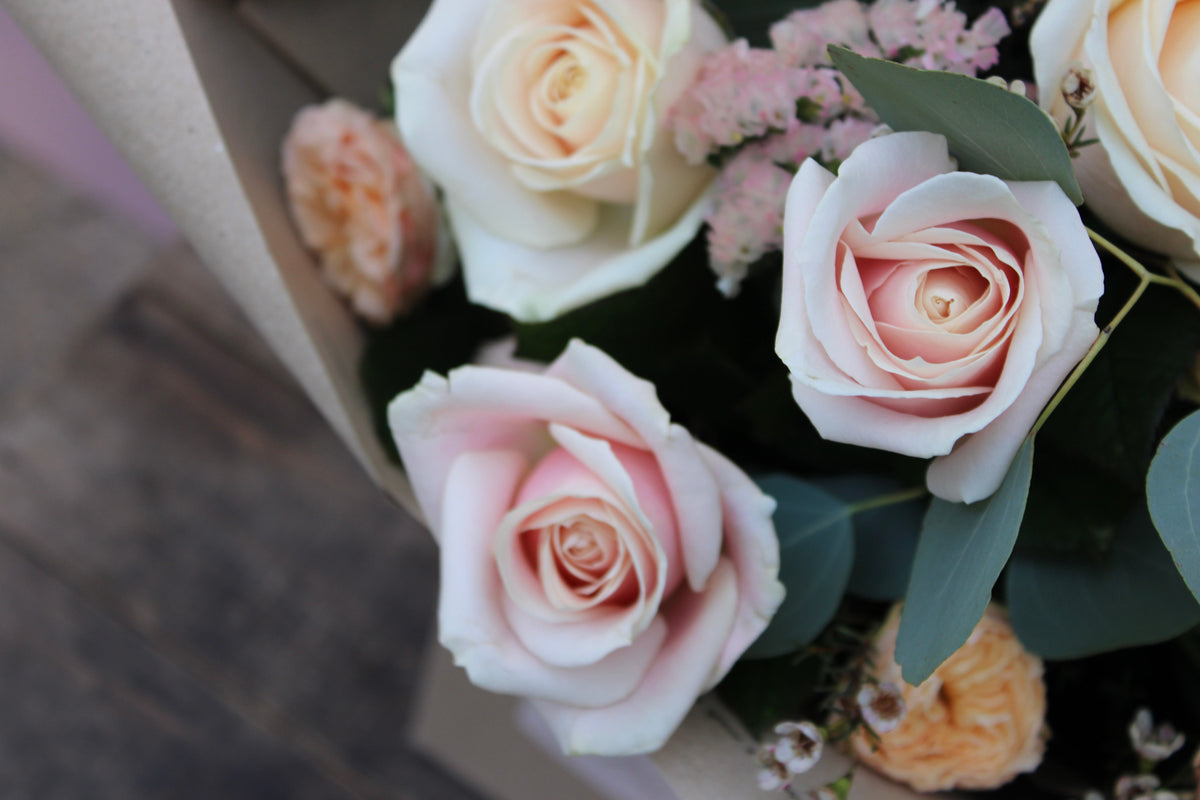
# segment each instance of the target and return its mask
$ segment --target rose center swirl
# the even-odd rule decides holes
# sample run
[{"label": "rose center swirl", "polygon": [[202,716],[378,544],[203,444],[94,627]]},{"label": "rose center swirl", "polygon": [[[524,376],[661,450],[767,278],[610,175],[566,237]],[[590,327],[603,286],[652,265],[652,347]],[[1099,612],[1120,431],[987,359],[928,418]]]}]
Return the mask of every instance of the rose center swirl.
[{"label": "rose center swirl", "polygon": [[932,270],[921,276],[915,297],[915,303],[918,309],[931,323],[940,324],[952,322],[987,293],[988,282],[976,269],[955,267]]}]

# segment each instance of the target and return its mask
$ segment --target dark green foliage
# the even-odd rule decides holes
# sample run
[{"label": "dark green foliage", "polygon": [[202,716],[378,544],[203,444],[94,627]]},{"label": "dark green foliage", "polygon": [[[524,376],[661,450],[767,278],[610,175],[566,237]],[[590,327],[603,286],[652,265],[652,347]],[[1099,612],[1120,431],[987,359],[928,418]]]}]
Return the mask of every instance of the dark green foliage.
[{"label": "dark green foliage", "polygon": [[457,278],[450,284],[434,291],[408,315],[370,337],[359,367],[377,433],[389,456],[399,463],[399,457],[387,424],[386,407],[395,396],[414,385],[426,370],[442,373],[469,362],[481,342],[504,334],[507,330],[506,317],[479,306],[467,303],[461,278]]}]

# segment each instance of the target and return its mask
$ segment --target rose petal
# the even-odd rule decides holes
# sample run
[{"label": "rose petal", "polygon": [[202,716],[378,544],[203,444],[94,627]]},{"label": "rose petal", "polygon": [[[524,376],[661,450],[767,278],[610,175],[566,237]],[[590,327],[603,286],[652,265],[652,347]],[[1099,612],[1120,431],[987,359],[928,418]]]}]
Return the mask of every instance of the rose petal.
[{"label": "rose petal", "polygon": [[990,496],[999,487],[1015,455],[1040,412],[1066,376],[1087,351],[1098,335],[1094,320],[1094,310],[1079,310],[1074,313],[1071,329],[1060,350],[1035,372],[1025,384],[1024,390],[1008,408],[984,429],[966,438],[950,454],[934,460],[928,469],[926,479],[929,490],[936,496],[952,502],[972,503]]},{"label": "rose petal", "polygon": [[811,334],[837,362],[840,370],[860,385],[887,386],[893,382],[890,376],[873,363],[864,351],[856,345],[839,297],[836,272],[827,267],[836,261],[837,237],[851,222],[883,211],[895,197],[911,187],[953,169],[944,139],[926,134],[897,133],[862,143],[839,171],[838,180],[830,185],[815,209],[804,238],[799,245],[796,271],[801,273],[804,284],[804,305]]},{"label": "rose petal", "polygon": [[532,656],[517,640],[501,613],[503,592],[491,553],[491,537],[501,516],[507,510],[527,462],[520,453],[494,452],[465,453],[455,461],[448,477],[442,517],[446,524],[441,545],[441,586],[439,604],[439,641],[454,654],[456,664],[465,668],[474,684],[489,690],[587,706],[607,706],[627,696],[637,686],[665,640],[667,626],[657,619],[633,644],[586,668],[566,669],[553,667]]},{"label": "rose petal", "polygon": [[613,445],[607,441],[588,436],[562,425],[552,425],[550,431],[555,440],[590,470],[613,491],[626,509],[651,537],[659,564],[659,574],[655,580],[659,590],[650,600],[655,609],[663,593],[673,592],[682,576],[679,535],[672,498],[659,464],[655,457],[643,450]]},{"label": "rose petal", "polygon": [[[662,746],[679,724],[710,679],[733,625],[737,609],[737,578],[733,565],[723,558],[713,572],[709,586],[701,594],[680,590],[665,613],[670,634],[638,689],[622,701],[603,708],[585,709],[574,705],[540,702],[533,704],[545,718],[566,754],[589,753],[603,755],[628,755],[650,752]],[[654,708],[654,714],[646,714],[648,708]]]},{"label": "rose petal", "polygon": [[719,555],[722,542],[720,497],[715,479],[699,458],[697,444],[683,428],[670,423],[668,414],[662,407],[653,384],[634,377],[605,353],[578,340],[573,340],[561,356],[547,369],[547,374],[559,377],[597,398],[637,432],[646,446],[654,453],[671,494],[689,586],[696,592],[705,585]]},{"label": "rose petal", "polygon": [[465,450],[512,449],[523,453],[534,462],[553,446],[545,423],[552,420],[616,441],[638,446],[642,439],[593,398],[558,380],[540,375],[468,365],[451,372],[447,379],[427,372],[416,386],[395,398],[388,408],[389,425],[404,463],[421,468],[407,471],[419,504],[434,537],[441,535],[440,507],[446,473],[455,458]]},{"label": "rose petal", "polygon": [[[513,240],[511,234],[501,235],[480,222],[481,218],[494,219],[490,211],[460,202],[461,195],[448,190],[445,205],[462,254],[468,294],[472,301],[504,312],[525,323],[549,320],[569,310],[624,289],[640,286],[688,244],[699,230],[710,207],[711,190],[699,195],[671,227],[635,248],[629,248],[631,209],[614,206],[602,206],[598,223],[587,239],[577,244],[550,249],[528,246]],[[517,230],[531,227],[533,223],[528,218],[512,223]]]},{"label": "rose petal", "polygon": [[448,0],[435,0],[418,28],[391,65],[396,97],[397,123],[408,150],[432,179],[491,225],[493,230],[509,237],[525,237],[529,246],[546,248],[566,246],[584,240],[598,225],[598,208],[591,200],[555,193],[538,193],[527,190],[510,174],[506,160],[481,138],[468,114],[470,82],[467,59],[461,58],[462,40],[471,38],[474,26],[488,4],[472,0],[472,7]]},{"label": "rose petal", "polygon": [[762,632],[783,600],[786,590],[778,578],[780,559],[779,544],[772,517],[777,503],[762,491],[743,471],[718,452],[702,444],[698,448],[720,485],[723,517],[725,522],[725,552],[733,564],[738,579],[738,608],[731,633],[709,680],[709,685],[715,685]]}]

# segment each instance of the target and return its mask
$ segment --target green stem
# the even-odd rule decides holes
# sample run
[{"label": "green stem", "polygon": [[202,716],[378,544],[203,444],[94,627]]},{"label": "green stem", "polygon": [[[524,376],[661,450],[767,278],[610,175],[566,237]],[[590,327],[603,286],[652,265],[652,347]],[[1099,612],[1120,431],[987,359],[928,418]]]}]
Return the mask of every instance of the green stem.
[{"label": "green stem", "polygon": [[1122,249],[1093,230],[1088,227],[1087,232],[1092,241],[1107,251],[1128,267],[1141,279],[1148,282],[1173,288],[1180,292],[1196,307],[1200,309],[1200,294],[1182,279],[1173,265],[1167,264],[1167,270],[1170,275],[1164,276],[1152,272]]},{"label": "green stem", "polygon": [[1168,263],[1167,268],[1170,275],[1176,282],[1176,288],[1198,308],[1200,308],[1200,294],[1179,275],[1174,265]]},{"label": "green stem", "polygon": [[1148,272],[1141,280],[1138,286],[1122,308],[1100,333],[1096,340],[1047,405],[1031,429],[1029,437],[1034,436],[1041,428],[1069,391],[1103,348],[1115,329],[1134,306],[1151,282]]},{"label": "green stem", "polygon": [[870,498],[847,505],[847,515],[852,516],[856,514],[882,507],[901,503],[922,498],[928,494],[928,490],[923,486],[918,486]]},{"label": "green stem", "polygon": [[1200,309],[1200,295],[1181,278],[1173,266],[1168,265],[1169,276],[1156,275],[1123,250],[1092,229],[1085,228],[1092,241],[1111,254],[1134,272],[1139,278],[1139,284],[1125,304],[1100,333],[1095,342],[1046,406],[1030,431],[1030,438],[1038,432],[1068,392],[1106,344],[1112,333],[1133,307],[1151,283],[1174,288]]}]

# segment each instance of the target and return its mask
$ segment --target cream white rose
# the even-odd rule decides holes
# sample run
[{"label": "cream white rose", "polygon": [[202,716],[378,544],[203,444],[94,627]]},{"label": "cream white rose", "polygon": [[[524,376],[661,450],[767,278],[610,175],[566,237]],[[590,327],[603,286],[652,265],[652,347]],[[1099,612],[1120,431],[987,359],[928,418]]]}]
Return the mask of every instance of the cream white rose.
[{"label": "cream white rose", "polygon": [[691,0],[437,0],[393,64],[398,123],[412,156],[443,190],[463,261],[470,299],[527,321],[546,319],[619,290],[640,285],[667,263],[698,231],[706,211],[705,195],[714,173],[707,165],[688,166],[662,127],[671,103],[690,85],[705,54],[724,44],[724,35],[714,21]]},{"label": "cream white rose", "polygon": [[1078,60],[1093,71],[1097,92],[1087,118],[1087,136],[1099,138],[1099,144],[1083,148],[1075,166],[1087,203],[1104,221],[1133,242],[1170,256],[1193,280],[1200,280],[1200,0],[1050,0],[1032,31],[1031,46],[1042,104],[1060,123],[1071,115],[1059,89],[1071,63]]}]

